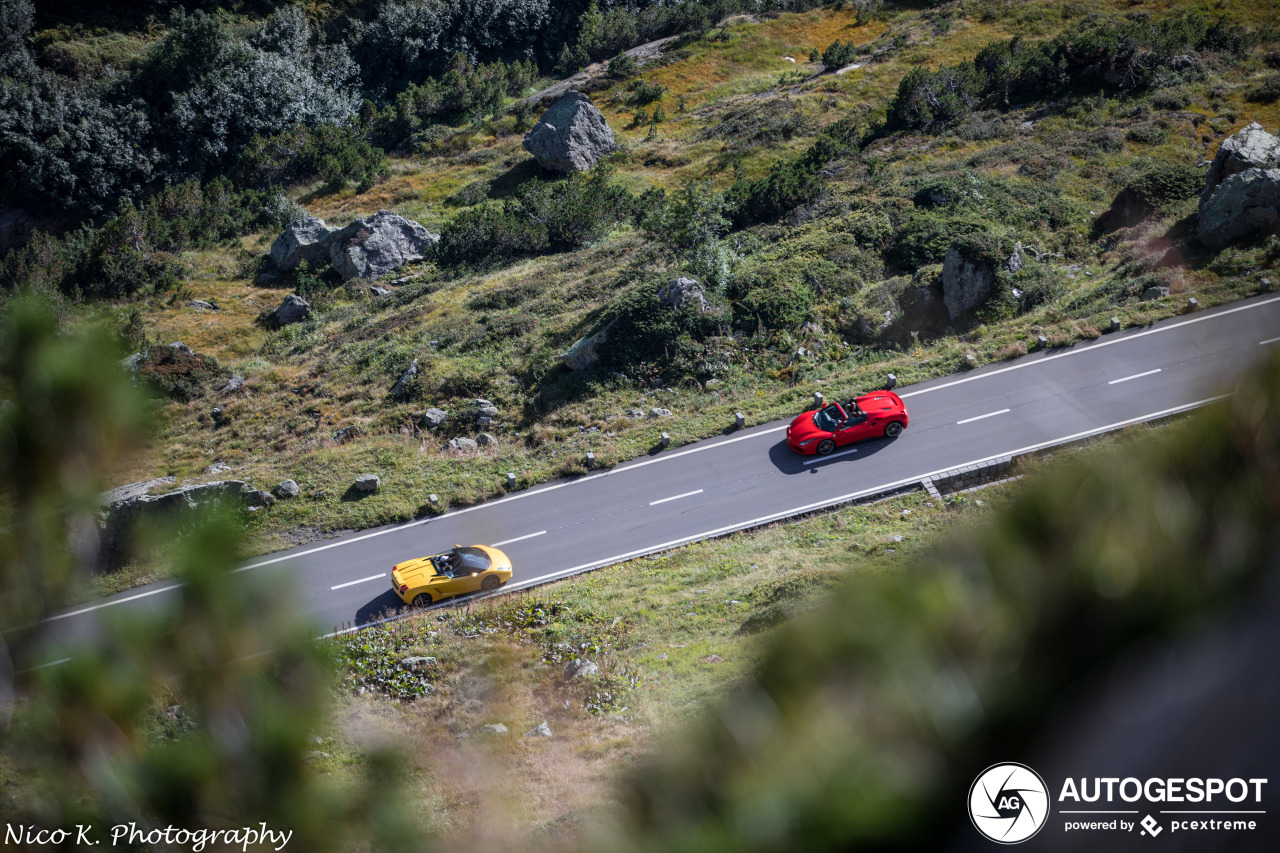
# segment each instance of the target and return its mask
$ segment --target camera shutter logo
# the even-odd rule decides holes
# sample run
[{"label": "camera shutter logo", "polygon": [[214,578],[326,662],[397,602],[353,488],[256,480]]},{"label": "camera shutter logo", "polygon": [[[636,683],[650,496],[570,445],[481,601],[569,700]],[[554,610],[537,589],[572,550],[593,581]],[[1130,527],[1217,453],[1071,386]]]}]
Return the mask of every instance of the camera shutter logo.
[{"label": "camera shutter logo", "polygon": [[970,790],[968,807],[970,816],[975,828],[988,839],[1005,844],[1016,844],[1033,837],[1047,821],[1050,801],[1047,788],[1042,778],[1032,768],[1016,763],[1001,763],[990,767],[977,777]]}]

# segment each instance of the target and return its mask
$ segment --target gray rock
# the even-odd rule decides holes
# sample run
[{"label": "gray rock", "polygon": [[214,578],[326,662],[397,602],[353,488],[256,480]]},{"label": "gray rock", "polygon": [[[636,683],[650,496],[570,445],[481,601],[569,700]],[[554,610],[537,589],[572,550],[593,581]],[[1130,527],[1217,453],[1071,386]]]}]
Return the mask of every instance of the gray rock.
[{"label": "gray rock", "polygon": [[219,310],[218,306],[206,301],[200,300],[192,300],[188,305],[198,312],[209,311],[217,311]]},{"label": "gray rock", "polygon": [[271,506],[276,500],[275,496],[269,492],[261,489],[244,489],[241,494],[242,500],[246,506],[253,507],[260,507]]},{"label": "gray rock", "polygon": [[311,307],[308,301],[295,294],[288,294],[280,305],[273,311],[270,317],[276,325],[281,327],[304,320],[310,316]]},{"label": "gray rock", "polygon": [[987,265],[967,259],[957,248],[951,247],[944,258],[942,277],[943,300],[951,320],[955,321],[969,311],[985,302],[992,293],[996,273]]},{"label": "gray rock", "polygon": [[195,355],[194,351],[182,341],[176,341],[167,345],[171,348],[188,355]]},{"label": "gray rock", "polygon": [[563,675],[566,682],[571,682],[579,679],[597,675],[600,671],[598,666],[593,662],[584,658],[580,658],[572,661],[566,665]]},{"label": "gray rock", "polygon": [[604,116],[594,105],[588,96],[575,90],[569,90],[556,101],[524,137],[523,144],[544,169],[565,173],[589,170],[599,159],[616,150],[616,142]]},{"label": "gray rock", "polygon": [[238,374],[233,374],[225,386],[221,389],[221,393],[228,393],[233,392],[241,388],[244,382],[244,378]]},{"label": "gray rock", "polygon": [[273,491],[278,498],[285,499],[289,499],[297,497],[300,493],[300,488],[294,479],[285,479],[276,485]]},{"label": "gray rock", "polygon": [[459,437],[450,440],[448,444],[451,449],[460,451],[469,452],[478,450],[478,443],[474,440],[463,437]]},{"label": "gray rock", "polygon": [[1238,240],[1257,234],[1280,234],[1280,168],[1266,169],[1254,168],[1231,175],[1224,180],[1201,208],[1198,221],[1198,235],[1201,243],[1211,249],[1218,250]]},{"label": "gray rock", "polygon": [[207,475],[216,475],[233,469],[233,466],[225,462],[216,462],[205,469],[203,473]]},{"label": "gray rock", "polygon": [[477,398],[469,405],[469,412],[473,418],[477,420],[483,417],[494,419],[500,417],[500,411],[496,405],[487,399],[481,398]]},{"label": "gray rock", "polygon": [[402,399],[408,396],[411,386],[418,373],[418,361],[416,357],[400,376],[389,395],[394,399]]},{"label": "gray rock", "polygon": [[1140,301],[1150,301],[1166,297],[1170,295],[1170,288],[1165,286],[1154,286],[1146,288],[1140,297]]},{"label": "gray rock", "polygon": [[370,295],[381,297],[391,295],[393,291],[389,288],[378,286],[370,286],[369,291]]},{"label": "gray rock", "polygon": [[706,381],[703,386],[705,390],[711,390],[721,385],[723,381],[713,378]]},{"label": "gray rock", "polygon": [[496,447],[500,444],[498,440],[493,434],[482,432],[476,436],[476,442],[479,446]]},{"label": "gray rock", "polygon": [[1217,152],[1206,176],[1206,183],[1198,202],[1202,212],[1218,187],[1230,176],[1253,169],[1280,169],[1280,140],[1263,129],[1256,121],[1224,140]]},{"label": "gray rock", "polygon": [[329,754],[325,752],[317,750],[311,750],[304,752],[303,757],[307,763],[313,763],[319,760],[329,758]]},{"label": "gray rock", "polygon": [[356,490],[361,492],[370,493],[377,491],[380,486],[380,479],[377,475],[371,474],[362,474],[355,479],[353,486]]},{"label": "gray rock", "polygon": [[547,722],[543,721],[537,726],[525,734],[525,738],[532,737],[552,738],[553,734]]},{"label": "gray rock", "polygon": [[119,361],[119,366],[126,371],[130,373],[132,377],[136,379],[137,375],[138,367],[139,362],[143,359],[144,353],[140,352],[129,355]]},{"label": "gray rock", "polygon": [[304,261],[311,265],[323,264],[329,261],[330,247],[339,229],[326,225],[323,220],[312,216],[307,216],[290,222],[273,243],[270,250],[270,256],[277,268],[283,271],[292,270]]},{"label": "gray rock", "polygon": [[364,428],[357,424],[342,428],[334,432],[334,441],[339,444],[344,444],[364,434],[365,432]]},{"label": "gray rock", "polygon": [[435,657],[427,656],[412,656],[401,660],[398,665],[403,669],[411,671],[418,671],[436,666],[438,662]]},{"label": "gray rock", "polygon": [[1016,274],[1022,270],[1024,266],[1024,260],[1022,254],[1022,244],[1017,241],[1014,251],[1006,260],[1003,266],[1004,270],[1012,274]]},{"label": "gray rock", "polygon": [[646,416],[644,410],[636,408],[630,408],[627,413],[628,417],[635,418],[642,418]]},{"label": "gray rock", "polygon": [[596,365],[600,357],[600,348],[608,341],[609,335],[617,320],[616,318],[602,329],[591,335],[578,340],[561,356],[562,363],[571,370],[578,371],[590,369]]},{"label": "gray rock", "polygon": [[424,429],[433,428],[437,428],[445,422],[448,416],[447,411],[434,407],[429,409],[423,414],[419,420],[419,426]]},{"label": "gray rock", "polygon": [[682,277],[674,280],[663,286],[658,293],[659,302],[677,311],[689,303],[695,305],[700,312],[707,312],[711,307],[705,298],[703,289],[696,279]]},{"label": "gray rock", "polygon": [[672,417],[673,415],[672,411],[666,408],[654,407],[649,409],[647,416],[649,419],[653,419],[665,417]]},{"label": "gray rock", "polygon": [[373,216],[352,222],[335,235],[330,246],[330,259],[333,266],[345,281],[359,278],[374,279],[407,263],[420,260],[433,250],[440,238],[418,223],[383,209]]},{"label": "gray rock", "polygon": [[508,731],[508,727],[501,723],[496,723],[494,724],[489,724],[482,727],[482,733],[496,736],[506,734]]}]

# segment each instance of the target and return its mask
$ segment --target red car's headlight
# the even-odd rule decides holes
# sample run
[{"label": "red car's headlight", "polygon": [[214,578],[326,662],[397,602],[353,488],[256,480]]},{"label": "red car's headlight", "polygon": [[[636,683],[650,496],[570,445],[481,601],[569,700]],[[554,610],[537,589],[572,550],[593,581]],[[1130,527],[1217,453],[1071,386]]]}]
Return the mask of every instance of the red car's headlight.
[{"label": "red car's headlight", "polygon": [[806,446],[812,443],[817,440],[817,437],[815,436],[800,442],[799,441],[800,446]]}]

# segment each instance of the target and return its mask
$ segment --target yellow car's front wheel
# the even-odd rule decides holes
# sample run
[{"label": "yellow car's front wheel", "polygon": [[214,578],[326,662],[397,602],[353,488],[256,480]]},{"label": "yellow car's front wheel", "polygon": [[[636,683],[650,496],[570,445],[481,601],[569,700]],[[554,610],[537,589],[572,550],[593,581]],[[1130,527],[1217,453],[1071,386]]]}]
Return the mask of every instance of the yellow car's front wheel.
[{"label": "yellow car's front wheel", "polygon": [[490,592],[496,589],[500,586],[501,582],[500,578],[495,574],[490,574],[483,578],[481,585],[481,589],[486,592]]}]

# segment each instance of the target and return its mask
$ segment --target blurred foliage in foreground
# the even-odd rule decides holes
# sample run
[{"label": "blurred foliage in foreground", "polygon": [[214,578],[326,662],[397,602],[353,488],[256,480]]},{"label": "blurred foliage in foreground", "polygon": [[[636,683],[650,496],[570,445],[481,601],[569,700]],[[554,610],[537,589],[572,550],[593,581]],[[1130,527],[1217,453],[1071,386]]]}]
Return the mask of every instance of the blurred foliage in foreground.
[{"label": "blurred foliage in foreground", "polygon": [[[1209,635],[1211,626],[1230,623],[1275,569],[1280,520],[1280,357],[1240,380],[1231,399],[1201,412],[1157,439],[1123,440],[1111,451],[1029,480],[1018,499],[988,526],[951,543],[931,561],[901,575],[856,581],[841,588],[825,607],[780,631],[753,681],[677,748],[666,749],[635,781],[630,838],[636,848],[667,851],[877,849],[942,849],[950,836],[976,842],[964,812],[965,792],[980,770],[997,761],[1020,760],[1043,744],[1052,714],[1084,684],[1106,676],[1134,646]],[[1270,742],[1241,731],[1232,741],[1238,754]],[[1204,686],[1184,679],[1177,688],[1188,695]],[[1195,745],[1185,741],[1173,750],[1185,756]]]},{"label": "blurred foliage in foreground", "polygon": [[[112,825],[134,822],[145,828],[219,829],[266,824],[275,831],[292,831],[290,850],[404,849],[412,846],[411,813],[396,798],[397,766],[388,752],[369,752],[365,784],[338,790],[310,768],[306,759],[326,721],[332,677],[287,591],[228,574],[237,557],[238,523],[229,512],[186,527],[171,552],[179,589],[127,614],[106,608],[89,644],[66,650],[67,663],[17,673],[15,702],[0,689],[0,777],[8,776],[0,808],[7,821],[58,830],[93,823],[100,842]],[[10,669],[6,642],[20,668],[55,655],[39,645],[55,622],[38,625],[95,564],[95,513],[101,473],[144,432],[145,409],[103,334],[60,335],[48,310],[36,300],[11,302],[0,326],[0,387],[10,399],[0,412],[0,503],[6,516],[0,526],[0,676]]]}]

